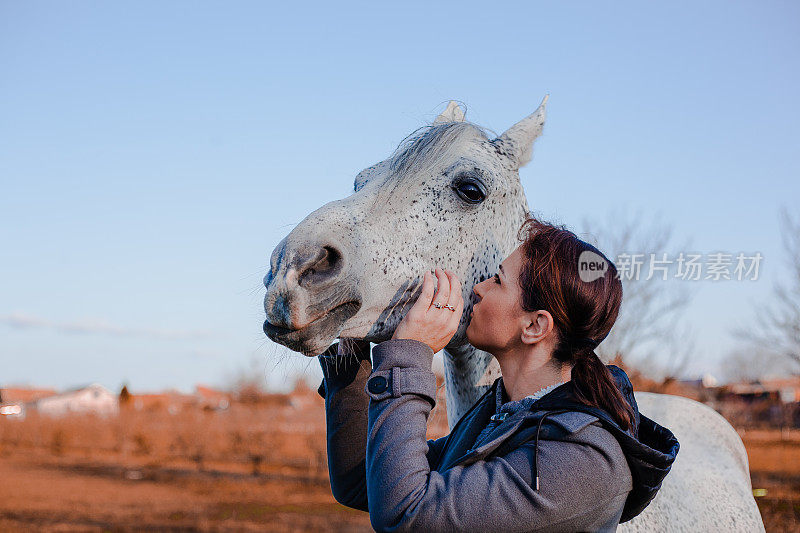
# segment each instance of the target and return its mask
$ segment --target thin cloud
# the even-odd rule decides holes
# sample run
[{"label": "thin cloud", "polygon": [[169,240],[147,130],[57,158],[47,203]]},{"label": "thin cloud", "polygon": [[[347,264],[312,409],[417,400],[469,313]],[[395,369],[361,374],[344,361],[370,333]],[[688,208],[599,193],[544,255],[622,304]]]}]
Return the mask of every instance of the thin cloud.
[{"label": "thin cloud", "polygon": [[69,322],[58,322],[22,313],[13,313],[5,315],[0,315],[0,323],[17,330],[33,329],[44,330],[49,330],[65,334],[105,335],[119,337],[127,337],[166,340],[205,339],[214,336],[208,331],[193,331],[152,328],[132,328],[114,325],[102,320],[88,319]]}]

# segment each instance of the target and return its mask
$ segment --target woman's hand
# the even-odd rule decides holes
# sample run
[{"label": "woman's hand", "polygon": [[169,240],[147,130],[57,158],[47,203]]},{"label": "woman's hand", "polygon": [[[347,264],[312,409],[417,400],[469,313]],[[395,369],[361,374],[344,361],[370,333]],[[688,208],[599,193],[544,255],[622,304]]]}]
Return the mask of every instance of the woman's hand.
[{"label": "woman's hand", "polygon": [[[427,270],[424,275],[421,294],[413,306],[404,317],[396,329],[392,339],[414,339],[425,343],[436,353],[445,347],[458,329],[463,309],[463,299],[460,281],[455,274],[448,270],[443,270],[437,267],[435,270],[439,288],[434,296],[433,275]],[[441,304],[441,308],[434,307],[433,303]],[[454,310],[448,309],[445,305],[451,306]]]}]

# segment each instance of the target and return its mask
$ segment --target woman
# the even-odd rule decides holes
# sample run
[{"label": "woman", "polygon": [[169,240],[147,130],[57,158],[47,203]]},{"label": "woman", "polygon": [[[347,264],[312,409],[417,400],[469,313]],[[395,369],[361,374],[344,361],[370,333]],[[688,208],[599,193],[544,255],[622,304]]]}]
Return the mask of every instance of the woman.
[{"label": "woman", "polygon": [[[494,355],[503,374],[457,423],[447,437],[426,441],[426,422],[436,398],[436,380],[431,368],[433,354],[445,347],[457,330],[464,305],[459,281],[452,272],[435,269],[439,289],[434,293],[433,276],[426,271],[420,296],[396,329],[392,339],[375,345],[370,365],[369,343],[357,343],[348,350],[339,342],[319,357],[325,376],[318,392],[325,397],[330,480],[334,497],[342,504],[369,512],[372,526],[378,531],[615,531],[617,524],[639,514],[656,494],[680,447],[670,431],[638,413],[630,382],[622,369],[601,362],[593,350],[609,333],[619,311],[623,291],[613,264],[602,253],[567,230],[529,218],[520,230],[522,244],[501,264],[498,273],[472,288],[477,298],[466,333],[471,344]],[[582,280],[578,262],[588,259],[605,269],[591,271],[597,279]]]}]

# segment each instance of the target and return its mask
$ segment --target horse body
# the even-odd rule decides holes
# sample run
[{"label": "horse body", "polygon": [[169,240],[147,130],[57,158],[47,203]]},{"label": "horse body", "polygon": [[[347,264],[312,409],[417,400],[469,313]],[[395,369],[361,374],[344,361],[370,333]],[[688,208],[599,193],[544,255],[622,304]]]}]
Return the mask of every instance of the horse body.
[{"label": "horse body", "polygon": [[[545,116],[546,97],[537,110],[494,139],[480,127],[464,120],[463,113],[453,101],[433,123],[403,143],[391,157],[361,171],[355,178],[353,195],[327,204],[308,215],[275,247],[264,282],[266,287],[264,331],[272,340],[311,357],[321,353],[338,338],[357,338],[377,343],[388,340],[421,291],[422,273],[437,265],[451,269],[463,281],[464,310],[458,329],[444,351],[447,409],[450,428],[501,374],[496,359],[468,343],[465,332],[476,298],[471,287],[495,274],[499,264],[518,246],[517,231],[528,214],[527,200],[519,178],[519,169],[531,159],[534,140],[541,134]],[[734,530],[764,530],[750,487],[747,459],[740,438],[726,421],[704,405],[675,397],[637,393],[641,412],[673,431],[681,442],[681,452],[657,497],[640,516],[621,526],[627,530],[719,530],[719,511],[736,518]],[[694,422],[702,418],[708,426],[700,429]]]},{"label": "horse body", "polygon": [[669,474],[665,477],[662,487],[649,505],[640,515],[618,527],[621,532],[685,531],[756,532],[765,530],[759,510],[753,497],[746,450],[736,430],[716,411],[700,402],[677,396],[644,392],[634,392],[640,412],[672,431],[680,443],[680,450]]}]

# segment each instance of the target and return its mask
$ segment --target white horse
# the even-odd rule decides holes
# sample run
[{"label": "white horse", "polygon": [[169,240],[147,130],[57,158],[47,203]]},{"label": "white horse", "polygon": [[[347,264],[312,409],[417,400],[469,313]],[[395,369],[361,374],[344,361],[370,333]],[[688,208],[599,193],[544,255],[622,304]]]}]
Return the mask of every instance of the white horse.
[{"label": "white horse", "polygon": [[[420,292],[422,272],[435,266],[450,268],[463,281],[464,310],[458,330],[444,351],[446,399],[450,429],[501,373],[494,357],[469,345],[464,332],[475,300],[471,287],[494,274],[500,262],[518,246],[517,232],[529,211],[518,170],[531,159],[534,140],[542,133],[547,97],[537,110],[494,139],[482,128],[465,120],[460,107],[453,101],[434,122],[409,136],[390,157],[361,171],[355,178],[354,192],[346,198],[328,203],[307,216],[274,249],[266,283],[264,331],[272,340],[311,357],[321,353],[338,338],[358,338],[377,343],[387,340]],[[635,393],[641,412],[674,432],[682,448],[656,499],[639,516],[619,527],[623,531],[764,531],[763,523],[752,494],[746,452],[739,436],[726,420],[707,406],[684,398],[648,393]]]}]

